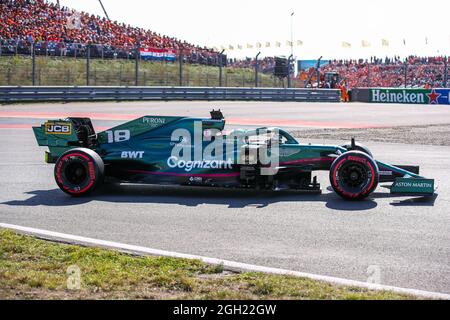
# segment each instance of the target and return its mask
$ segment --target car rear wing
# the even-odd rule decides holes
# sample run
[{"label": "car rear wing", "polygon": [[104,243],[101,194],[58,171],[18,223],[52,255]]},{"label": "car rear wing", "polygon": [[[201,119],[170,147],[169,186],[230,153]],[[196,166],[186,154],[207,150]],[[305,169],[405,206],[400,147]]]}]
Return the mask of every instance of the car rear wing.
[{"label": "car rear wing", "polygon": [[68,119],[49,120],[38,127],[33,127],[33,131],[36,139],[39,146],[47,146],[50,150],[45,152],[45,161],[48,163],[55,163],[58,158],[65,152],[75,147],[90,147],[95,143],[96,135],[90,119],[86,118],[66,118]]}]

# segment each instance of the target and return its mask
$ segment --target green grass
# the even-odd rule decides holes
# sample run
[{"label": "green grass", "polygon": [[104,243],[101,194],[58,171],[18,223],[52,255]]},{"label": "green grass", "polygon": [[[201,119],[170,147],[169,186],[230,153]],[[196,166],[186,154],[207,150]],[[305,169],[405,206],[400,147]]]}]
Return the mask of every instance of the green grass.
[{"label": "green grass", "polygon": [[[224,272],[223,266],[210,266],[199,261],[158,257],[138,257],[110,250],[55,243],[18,234],[5,230],[0,230],[0,299],[215,299],[219,300],[226,299],[414,299],[414,297],[396,294],[391,292],[370,291],[365,289],[339,286],[297,277],[270,275],[259,273],[236,273]],[[66,272],[71,265],[80,269],[80,288],[68,289],[72,276]]]},{"label": "green grass", "polygon": [[[36,60],[36,85],[86,85],[86,60],[82,59],[38,56]],[[133,86],[135,82],[135,62],[131,60],[112,60],[92,59],[90,63],[90,85],[101,86]],[[141,61],[139,67],[139,85],[146,86],[179,86],[179,63],[149,62]],[[2,56],[0,60],[0,85],[32,85],[32,59],[28,56]],[[205,86],[210,87],[219,86],[219,67],[183,64],[183,86]],[[223,86],[233,87],[254,86],[254,73],[253,69],[233,68],[223,68]],[[273,76],[260,73],[260,86],[267,87],[279,87],[283,84]]]}]

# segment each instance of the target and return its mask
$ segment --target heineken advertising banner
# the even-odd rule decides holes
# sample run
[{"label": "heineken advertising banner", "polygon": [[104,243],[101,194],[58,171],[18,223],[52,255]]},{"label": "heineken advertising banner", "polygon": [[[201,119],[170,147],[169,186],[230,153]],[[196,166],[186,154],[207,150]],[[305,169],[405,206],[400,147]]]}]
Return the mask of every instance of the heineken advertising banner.
[{"label": "heineken advertising banner", "polygon": [[405,89],[389,88],[391,89],[383,88],[375,88],[370,90],[369,102],[378,103],[389,103],[412,104],[450,104],[450,89]]}]

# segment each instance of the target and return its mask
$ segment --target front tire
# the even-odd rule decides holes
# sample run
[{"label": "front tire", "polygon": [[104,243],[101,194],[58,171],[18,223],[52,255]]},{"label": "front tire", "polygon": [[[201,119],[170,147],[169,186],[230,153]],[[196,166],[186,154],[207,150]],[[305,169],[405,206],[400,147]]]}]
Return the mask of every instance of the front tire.
[{"label": "front tire", "polygon": [[379,172],[377,164],[372,157],[361,151],[350,151],[337,158],[332,165],[330,171],[330,182],[333,189],[338,195],[347,200],[361,200],[366,198],[377,188],[379,180]]},{"label": "front tire", "polygon": [[104,177],[104,163],[100,156],[92,150],[84,148],[78,148],[67,151],[57,161],[55,167],[54,174],[56,182],[60,189],[71,196],[78,197],[86,195],[94,191],[98,186],[102,184]]}]

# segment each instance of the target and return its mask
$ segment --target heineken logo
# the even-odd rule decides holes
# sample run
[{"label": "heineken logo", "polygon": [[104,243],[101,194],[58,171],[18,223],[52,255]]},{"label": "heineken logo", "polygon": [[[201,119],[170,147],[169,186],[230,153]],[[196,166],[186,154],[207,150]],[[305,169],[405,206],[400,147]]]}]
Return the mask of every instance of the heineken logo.
[{"label": "heineken logo", "polygon": [[381,103],[390,103],[413,104],[450,104],[450,89],[398,89],[392,88],[394,89],[370,89],[370,102]]},{"label": "heineken logo", "polygon": [[426,97],[424,92],[413,91],[405,90],[399,90],[377,89],[372,89],[372,102],[391,103],[412,103],[425,104]]}]

